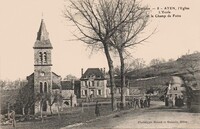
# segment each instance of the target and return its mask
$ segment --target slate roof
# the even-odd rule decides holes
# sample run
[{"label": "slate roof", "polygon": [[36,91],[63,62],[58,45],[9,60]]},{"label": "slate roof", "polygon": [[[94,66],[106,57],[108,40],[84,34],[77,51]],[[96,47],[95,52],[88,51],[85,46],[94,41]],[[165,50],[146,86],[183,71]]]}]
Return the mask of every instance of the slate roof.
[{"label": "slate roof", "polygon": [[73,84],[73,82],[71,81],[61,81],[61,84],[62,90],[73,90],[74,89]]},{"label": "slate roof", "polygon": [[33,73],[26,77],[27,80],[31,80],[29,79],[34,78],[34,73]]},{"label": "slate roof", "polygon": [[54,72],[51,73],[58,77],[62,77]]},{"label": "slate roof", "polygon": [[96,78],[94,79],[105,79],[103,72],[98,68],[88,68],[85,72],[80,79],[83,80],[83,79],[87,79],[91,76],[95,76]]},{"label": "slate roof", "polygon": [[48,48],[52,49],[53,48],[49,39],[49,33],[47,32],[45,24],[43,19],[42,18],[39,30],[37,34],[37,39],[35,43],[33,48],[35,49],[39,49],[46,48],[44,49]]},{"label": "slate roof", "polygon": [[47,40],[45,40],[41,41],[37,40],[34,45],[34,49],[38,49],[36,48],[40,49],[44,48],[44,49],[48,48],[52,49],[53,48],[51,44],[49,39]]},{"label": "slate roof", "polygon": [[54,82],[52,82],[52,88],[53,90],[58,89],[60,89],[60,86]]}]

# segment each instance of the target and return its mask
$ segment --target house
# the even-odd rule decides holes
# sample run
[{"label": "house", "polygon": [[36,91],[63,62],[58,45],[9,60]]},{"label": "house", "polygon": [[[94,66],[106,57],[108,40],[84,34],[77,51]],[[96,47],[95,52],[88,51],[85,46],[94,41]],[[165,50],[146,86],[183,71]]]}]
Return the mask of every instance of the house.
[{"label": "house", "polygon": [[81,91],[80,80],[75,80],[74,83],[74,94],[76,95],[77,99],[80,98],[81,98]]},{"label": "house", "polygon": [[81,91],[81,98],[89,98],[87,97],[93,98],[97,98],[101,97],[106,98],[107,96],[106,92],[107,90],[107,79],[105,77],[105,67],[104,69],[100,68],[102,69],[96,68],[88,68],[83,74],[83,69],[81,69],[81,73],[82,75],[80,79]]},{"label": "house", "polygon": [[62,93],[63,99],[63,103],[64,107],[73,107],[77,105],[77,97],[74,92],[75,85],[75,81],[73,80],[64,80],[66,81],[61,81]]},{"label": "house", "polygon": [[176,76],[172,76],[172,82],[169,83],[167,94],[168,96],[173,98],[174,100],[176,96],[178,97],[180,97],[178,96],[183,97],[183,92],[185,89],[185,87],[183,85],[184,83],[181,77]]},{"label": "house", "polygon": [[[121,79],[117,78],[115,78],[115,87],[116,87],[114,92],[116,97],[120,97],[121,95]],[[129,80],[126,79],[125,84],[124,90],[124,94],[125,96],[129,96]],[[111,93],[111,87],[109,79],[107,78],[108,79],[107,88],[107,97],[111,97],[110,91]]]}]

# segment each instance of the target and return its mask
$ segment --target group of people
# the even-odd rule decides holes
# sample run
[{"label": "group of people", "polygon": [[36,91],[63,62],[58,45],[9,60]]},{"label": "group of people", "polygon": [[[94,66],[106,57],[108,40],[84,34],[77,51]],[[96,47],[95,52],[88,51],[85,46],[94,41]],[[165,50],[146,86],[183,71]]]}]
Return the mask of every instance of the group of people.
[{"label": "group of people", "polygon": [[136,108],[134,109],[139,108],[144,108],[148,107],[146,108],[150,107],[150,103],[151,99],[150,96],[143,96],[145,97],[136,98],[132,98],[134,99],[130,102],[129,103],[130,106]]},{"label": "group of people", "polygon": [[[134,102],[135,106],[134,104],[135,109],[136,107],[140,108],[138,107],[143,108],[150,107],[150,100],[151,102],[150,96],[144,96],[146,97],[138,98],[140,99],[134,98],[135,104]],[[139,102],[140,103],[137,102],[138,100]]]},{"label": "group of people", "polygon": [[180,96],[175,95],[175,97],[170,96],[166,96],[165,99],[165,106],[169,106],[174,107],[172,106],[181,107],[184,105],[183,97],[181,96]]},{"label": "group of people", "polygon": [[180,107],[182,107],[184,105],[183,98],[184,97],[179,96],[178,98],[176,95],[175,100],[175,106]]},{"label": "group of people", "polygon": [[[130,101],[128,102],[128,106],[134,108],[134,109],[139,108],[146,108],[150,107],[150,104],[151,100],[150,96],[143,96],[145,97],[135,98],[135,97]],[[95,108],[95,114],[97,117],[100,116],[100,108],[99,110],[100,107],[100,103],[99,105],[98,101],[96,101]],[[117,106],[118,107],[122,106],[118,103]]]}]

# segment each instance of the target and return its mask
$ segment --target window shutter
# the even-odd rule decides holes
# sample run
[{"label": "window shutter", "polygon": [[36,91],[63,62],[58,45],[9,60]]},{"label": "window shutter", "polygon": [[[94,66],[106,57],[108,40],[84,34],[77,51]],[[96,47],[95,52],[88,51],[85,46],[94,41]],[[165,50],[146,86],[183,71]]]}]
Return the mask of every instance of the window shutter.
[{"label": "window shutter", "polygon": [[86,91],[82,90],[82,95],[85,96],[85,92]]}]

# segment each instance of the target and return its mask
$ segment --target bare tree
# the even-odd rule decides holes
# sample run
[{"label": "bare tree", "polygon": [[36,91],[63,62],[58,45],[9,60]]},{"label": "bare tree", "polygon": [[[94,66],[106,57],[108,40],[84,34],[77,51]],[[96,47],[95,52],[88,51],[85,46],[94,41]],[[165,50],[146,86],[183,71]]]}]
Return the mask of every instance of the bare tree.
[{"label": "bare tree", "polygon": [[51,116],[53,114],[52,109],[52,107],[55,102],[53,98],[55,96],[50,92],[45,95],[47,95],[46,98],[47,96],[47,101],[50,108],[50,110]]},{"label": "bare tree", "polygon": [[44,104],[47,100],[47,98],[45,94],[41,93],[36,93],[35,101],[40,104],[40,114],[42,122],[44,121],[43,116],[43,108]]},{"label": "bare tree", "polygon": [[115,19],[117,16],[117,12],[121,0],[95,0],[97,1],[91,0],[79,0],[75,2],[75,1],[70,0],[71,6],[67,9],[66,9],[64,13],[66,18],[72,22],[76,27],[77,28],[79,33],[74,35],[77,39],[82,41],[92,47],[93,50],[103,50],[107,59],[109,70],[111,89],[111,94],[112,110],[114,110],[114,90],[115,86],[114,81],[114,70],[113,61],[110,54],[110,51],[112,51],[110,40],[111,36],[117,31],[120,26],[128,17],[128,15],[123,17],[123,18],[120,22],[116,22]]},{"label": "bare tree", "polygon": [[60,107],[62,109],[63,98],[62,93],[61,95],[58,91],[55,91],[54,95],[53,93],[53,102],[52,102],[54,105],[54,102],[57,107],[57,109],[59,120],[61,118],[60,115]]},{"label": "bare tree", "polygon": [[34,104],[34,99],[33,98],[34,96],[33,91],[30,86],[27,86],[27,85],[23,87],[19,90],[19,94],[17,98],[17,102],[19,102],[22,107],[22,114],[25,115],[25,111],[26,109],[30,110],[31,106],[35,105]]},{"label": "bare tree", "polygon": [[166,59],[160,58],[161,59],[157,58],[155,59],[153,59],[151,60],[149,65],[153,68],[154,68],[154,72],[159,72],[162,67],[162,64],[167,62],[164,60]]},{"label": "bare tree", "polygon": [[188,55],[184,55],[179,59],[177,60],[180,65],[181,65],[181,69],[185,70],[186,72],[187,73],[192,76],[192,78],[187,80],[192,83],[193,81],[193,86],[197,86],[197,79],[198,81],[197,74],[199,73],[200,69],[200,54],[198,53],[193,53],[195,54]]},{"label": "bare tree", "polygon": [[115,85],[114,84],[114,73],[113,62],[111,57],[110,52],[117,50],[120,58],[121,64],[121,75],[122,91],[125,84],[124,73],[124,65],[125,53],[127,52],[125,48],[129,48],[141,43],[146,40],[149,36],[139,41],[137,39],[139,32],[140,34],[147,25],[148,17],[147,8],[141,8],[138,3],[137,5],[135,0],[131,1],[132,0],[95,0],[97,1],[91,0],[79,0],[75,2],[71,0],[70,1],[72,5],[65,11],[65,17],[72,21],[78,29],[80,35],[74,34],[78,39],[91,46],[93,50],[104,50],[107,60],[109,68],[110,81],[111,85],[112,107],[113,110],[113,101],[114,95],[113,93]]},{"label": "bare tree", "polygon": [[[141,6],[136,0],[119,0],[119,6],[116,15],[118,16],[115,18],[115,22],[118,23],[122,23],[117,29],[117,31],[112,35],[110,40],[111,44],[116,50],[118,54],[120,59],[121,69],[121,95],[122,109],[125,105],[125,98],[124,94],[125,82],[125,72],[126,74],[125,67],[125,61],[128,56],[129,58],[130,53],[128,51],[129,49],[134,47],[139,44],[140,44],[146,40],[153,34],[155,30],[150,34],[149,35],[142,38],[139,37],[147,26],[149,24],[147,24],[149,20],[149,10],[145,7]],[[124,20],[125,18],[126,16],[126,20]]]},{"label": "bare tree", "polygon": [[161,64],[166,62],[165,59],[161,58],[162,59],[157,58],[155,59],[153,59],[151,60],[149,65],[152,66],[160,65]]},{"label": "bare tree", "polygon": [[63,80],[70,81],[79,79],[75,76],[70,74],[66,76]]},{"label": "bare tree", "polygon": [[[126,74],[132,71],[141,69],[146,67],[145,61],[141,58],[135,58],[137,59],[127,60],[124,65],[125,71],[124,69],[125,73],[123,74],[127,75]],[[115,68],[115,75],[120,76],[121,74],[121,68],[122,67],[118,66],[116,67]]]}]

